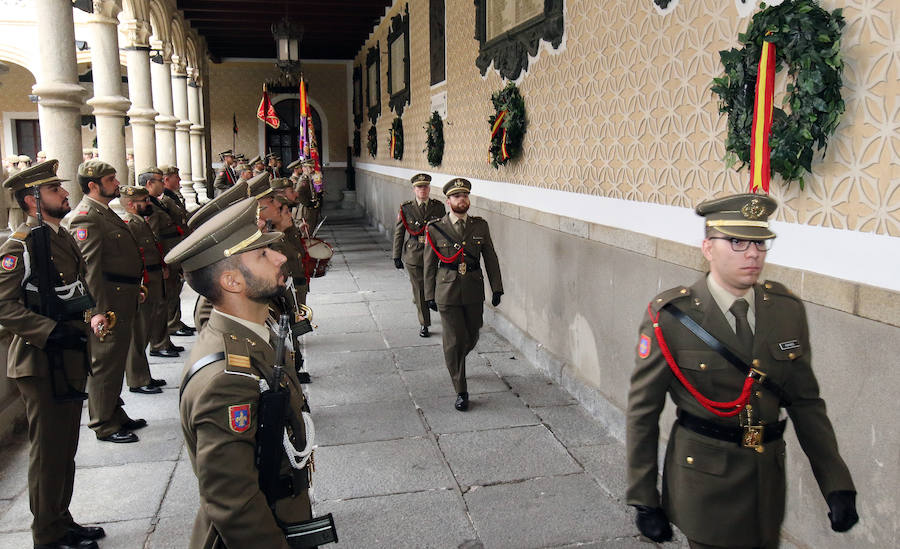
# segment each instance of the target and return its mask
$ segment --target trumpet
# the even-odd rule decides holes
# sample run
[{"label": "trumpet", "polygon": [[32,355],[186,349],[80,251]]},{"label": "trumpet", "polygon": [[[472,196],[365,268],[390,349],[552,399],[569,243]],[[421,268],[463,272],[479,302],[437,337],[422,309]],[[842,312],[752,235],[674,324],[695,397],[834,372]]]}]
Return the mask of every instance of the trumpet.
[{"label": "trumpet", "polygon": [[311,322],[313,318],[313,311],[310,307],[305,304],[298,304],[298,310],[295,314],[295,322],[299,322],[303,320],[308,320]]}]

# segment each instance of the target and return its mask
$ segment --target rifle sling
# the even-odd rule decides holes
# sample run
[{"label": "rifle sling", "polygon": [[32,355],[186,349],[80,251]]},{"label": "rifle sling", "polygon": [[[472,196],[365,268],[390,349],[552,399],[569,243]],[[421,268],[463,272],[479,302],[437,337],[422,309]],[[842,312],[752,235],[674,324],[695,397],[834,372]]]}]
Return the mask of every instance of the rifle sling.
[{"label": "rifle sling", "polygon": [[[751,367],[726,346],[683,311],[671,303],[667,303],[662,309],[667,311],[673,316],[685,327],[733,366],[746,376],[751,373]],[[759,383],[779,398],[783,406],[790,406],[792,402],[784,390],[777,384],[772,381],[768,377],[764,377]]]},{"label": "rifle sling", "polygon": [[179,392],[179,401],[187,384],[193,376],[203,368],[217,361],[224,360],[226,356],[224,352],[218,352],[207,355],[203,357],[193,364],[183,378]]}]

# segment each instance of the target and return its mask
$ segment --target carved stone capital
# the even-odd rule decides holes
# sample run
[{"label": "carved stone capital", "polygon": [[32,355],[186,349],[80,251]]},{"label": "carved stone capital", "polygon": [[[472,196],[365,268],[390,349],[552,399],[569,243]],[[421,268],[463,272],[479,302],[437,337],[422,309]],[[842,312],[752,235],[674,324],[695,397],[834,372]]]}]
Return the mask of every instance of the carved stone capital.
[{"label": "carved stone capital", "polygon": [[90,19],[91,23],[97,23],[118,25],[118,14],[122,11],[121,0],[93,0],[93,13]]},{"label": "carved stone capital", "polygon": [[184,77],[186,76],[186,61],[179,55],[174,53],[171,55],[172,73],[173,76]]},{"label": "carved stone capital", "polygon": [[126,42],[122,47],[129,48],[146,48],[150,47],[149,36],[150,38],[150,26],[148,21],[133,19],[128,21],[124,21],[121,26],[124,31]]}]

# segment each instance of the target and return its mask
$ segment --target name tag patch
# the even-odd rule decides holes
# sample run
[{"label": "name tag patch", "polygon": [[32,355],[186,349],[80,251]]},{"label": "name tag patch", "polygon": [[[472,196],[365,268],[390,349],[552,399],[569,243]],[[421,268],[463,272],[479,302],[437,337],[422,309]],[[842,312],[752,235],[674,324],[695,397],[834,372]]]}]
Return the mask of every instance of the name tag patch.
[{"label": "name tag patch", "polygon": [[800,345],[797,339],[787,341],[778,343],[779,348],[783,351],[787,351],[795,349],[800,348]]}]

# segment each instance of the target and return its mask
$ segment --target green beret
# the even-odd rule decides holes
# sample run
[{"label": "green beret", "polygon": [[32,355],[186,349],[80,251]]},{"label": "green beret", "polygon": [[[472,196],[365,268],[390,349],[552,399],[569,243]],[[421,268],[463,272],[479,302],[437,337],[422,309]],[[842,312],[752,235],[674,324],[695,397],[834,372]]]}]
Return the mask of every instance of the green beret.
[{"label": "green beret", "polygon": [[257,205],[255,200],[247,198],[233,204],[215,215],[200,226],[172,249],[165,257],[166,264],[180,264],[187,273],[213,264],[231,256],[267,246],[272,242],[283,237],[281,232],[262,233],[257,226]]},{"label": "green beret", "polygon": [[189,228],[194,229],[210,219],[219,212],[239,201],[247,198],[248,186],[246,181],[241,181],[224,191],[218,196],[203,205],[191,215],[187,222]]},{"label": "green beret", "polygon": [[775,238],[775,234],[769,228],[768,218],[777,208],[776,201],[767,195],[745,193],[705,201],[696,207],[696,213],[706,218],[705,225],[731,237],[752,240]]},{"label": "green beret", "polygon": [[40,163],[12,174],[3,184],[4,188],[11,189],[14,193],[25,188],[29,188],[41,185],[61,182],[67,180],[61,179],[57,176],[57,172],[59,163],[58,160],[52,159]]},{"label": "green beret", "polygon": [[467,179],[461,178],[454,178],[444,185],[443,192],[447,197],[464,192],[468,194],[471,190],[471,184]]},{"label": "green beret", "polygon": [[162,175],[175,175],[179,174],[179,168],[174,165],[162,165],[158,168]]},{"label": "green beret", "polygon": [[427,186],[431,184],[432,178],[429,174],[420,173],[413,176],[410,181],[414,187],[423,186]]},{"label": "green beret", "polygon": [[101,160],[88,160],[79,165],[77,173],[80,177],[99,180],[103,177],[116,173],[115,167]]},{"label": "green beret", "polygon": [[144,187],[132,186],[123,186],[119,188],[121,197],[124,198],[130,198],[138,200],[142,199],[149,196],[149,191]]},{"label": "green beret", "polygon": [[152,166],[143,170],[139,175],[148,174],[163,175],[163,173],[161,169],[157,167],[153,166]]}]

